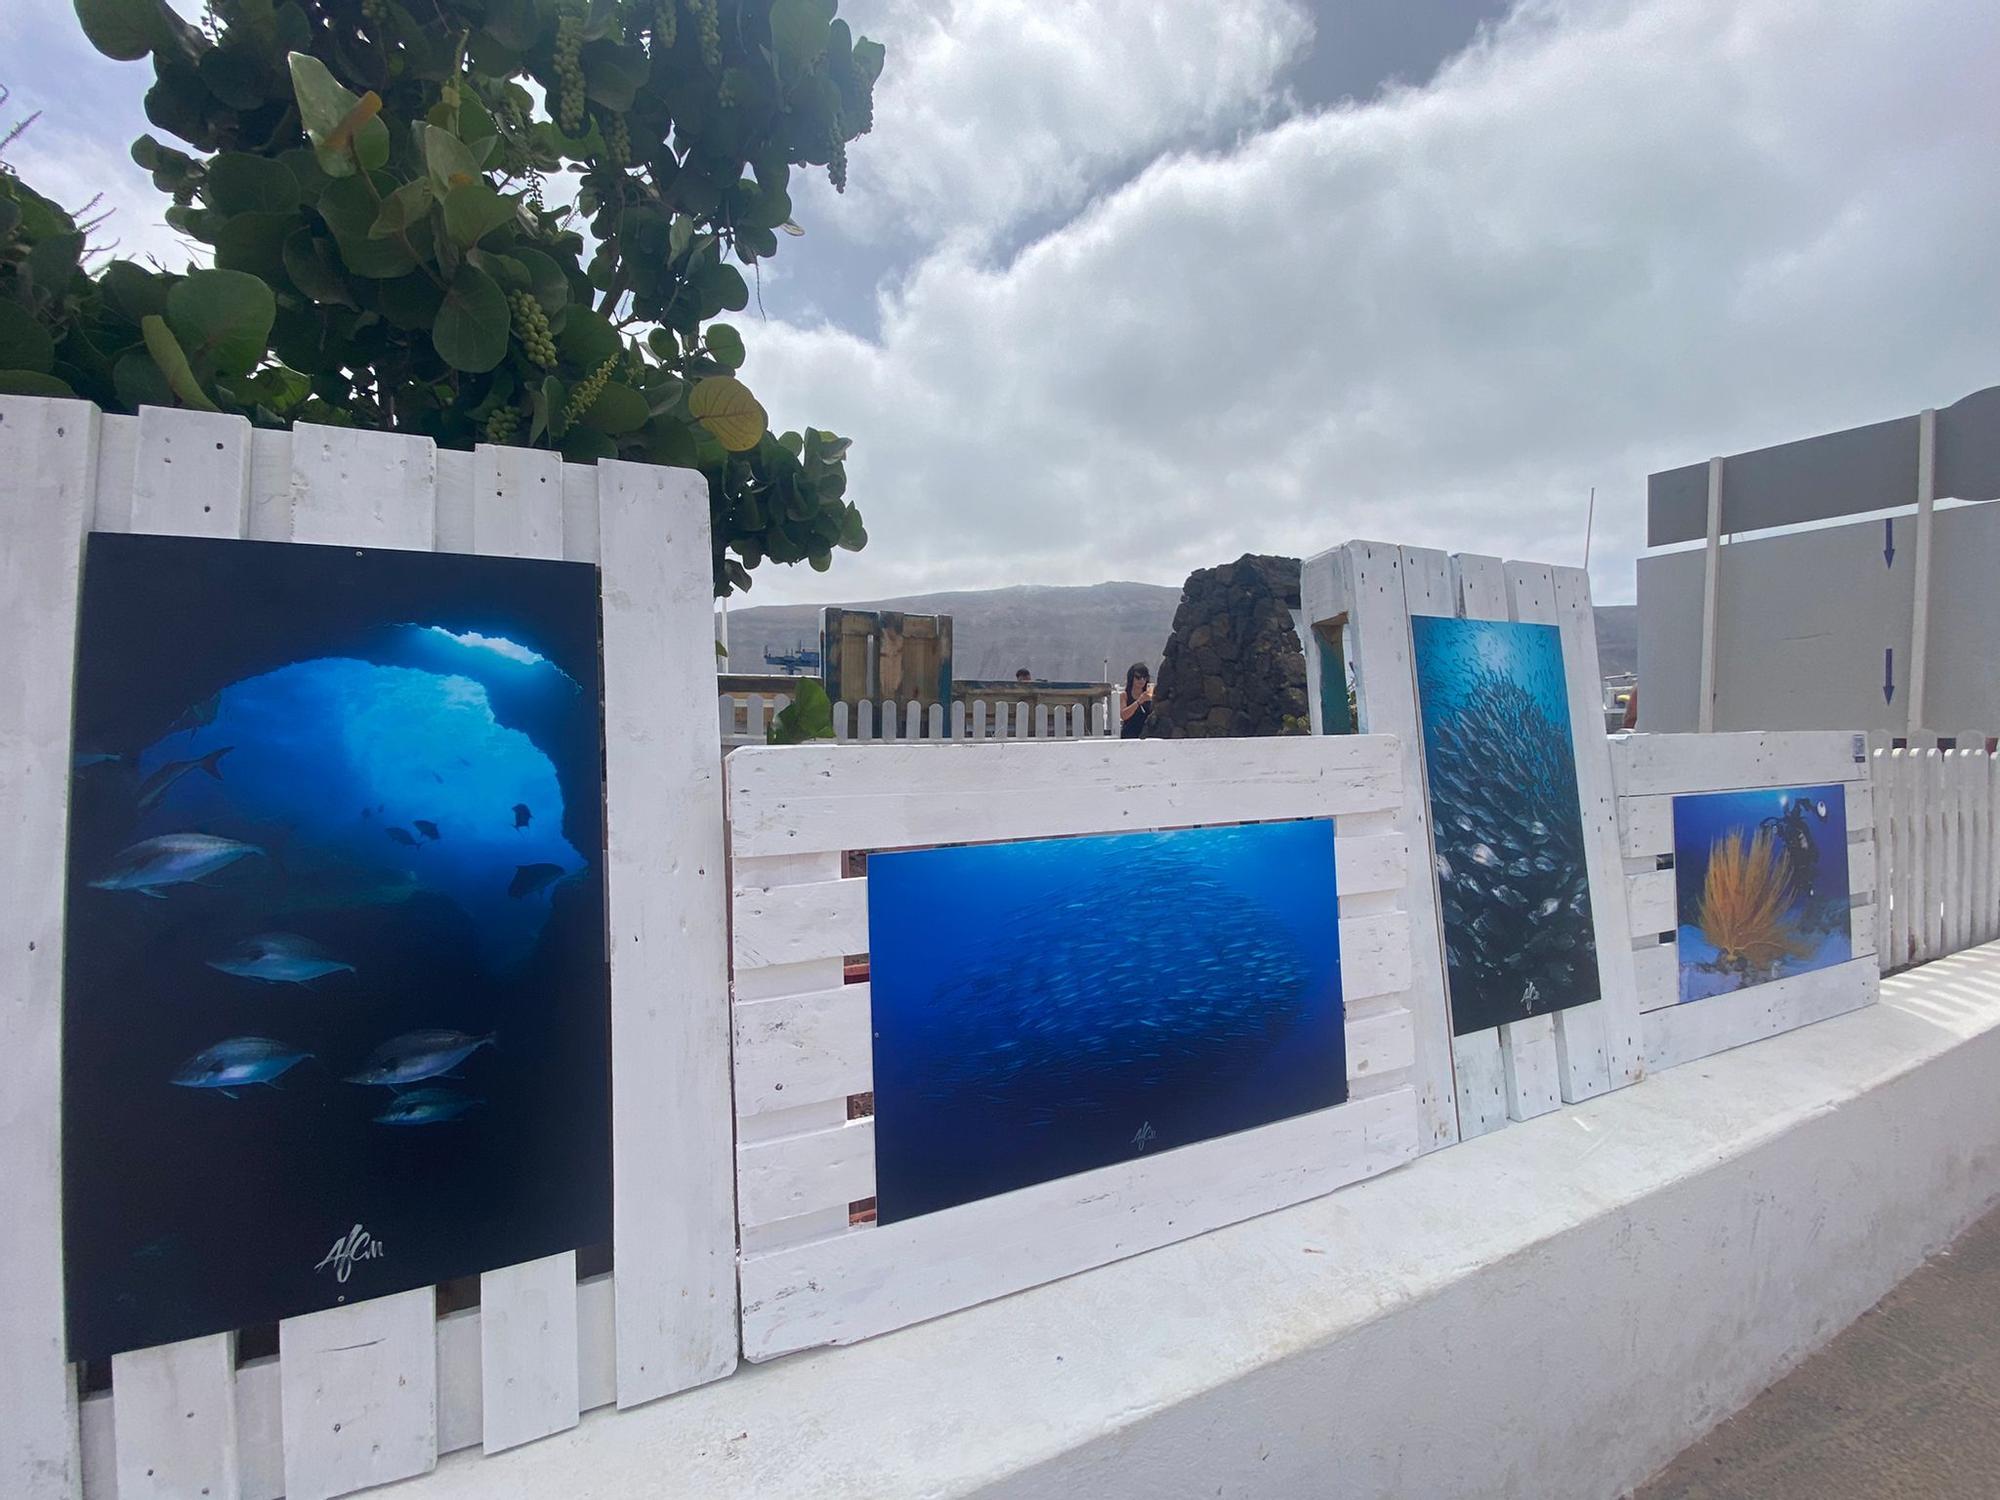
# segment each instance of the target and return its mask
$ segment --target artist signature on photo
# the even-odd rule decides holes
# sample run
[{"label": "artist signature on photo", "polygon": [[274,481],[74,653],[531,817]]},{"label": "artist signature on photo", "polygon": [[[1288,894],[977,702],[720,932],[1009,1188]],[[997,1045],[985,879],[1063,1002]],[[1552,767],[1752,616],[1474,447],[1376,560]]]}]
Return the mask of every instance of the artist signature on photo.
[{"label": "artist signature on photo", "polygon": [[315,1272],[332,1269],[338,1283],[347,1283],[356,1261],[385,1258],[385,1245],[370,1234],[358,1223],[335,1241],[325,1257],[314,1267]]}]

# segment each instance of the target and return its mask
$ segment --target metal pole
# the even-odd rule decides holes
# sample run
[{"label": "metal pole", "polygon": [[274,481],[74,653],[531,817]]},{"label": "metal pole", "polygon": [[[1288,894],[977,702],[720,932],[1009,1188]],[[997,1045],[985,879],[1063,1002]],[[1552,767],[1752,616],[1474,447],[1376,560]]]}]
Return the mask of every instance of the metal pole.
[{"label": "metal pole", "polygon": [[1912,736],[1925,725],[1926,705],[1925,699],[1935,492],[1936,410],[1928,408],[1920,413],[1917,485],[1917,529],[1909,684],[1906,696],[1906,734]]},{"label": "metal pole", "polygon": [[1699,679],[1698,732],[1707,733],[1714,731],[1716,689],[1715,678],[1717,643],[1717,598],[1721,528],[1721,514],[1724,459],[1713,456],[1709,462],[1707,528],[1703,583],[1701,660]]}]

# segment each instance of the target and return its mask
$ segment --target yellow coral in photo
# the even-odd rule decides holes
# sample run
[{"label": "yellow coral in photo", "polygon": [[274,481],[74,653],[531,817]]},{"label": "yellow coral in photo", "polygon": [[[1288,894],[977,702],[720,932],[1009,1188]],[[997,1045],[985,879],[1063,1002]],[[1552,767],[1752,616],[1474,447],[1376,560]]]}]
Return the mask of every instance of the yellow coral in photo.
[{"label": "yellow coral in photo", "polygon": [[1740,829],[1713,842],[1699,906],[1699,923],[1703,936],[1717,951],[1722,965],[1745,970],[1765,970],[1785,959],[1804,959],[1812,950],[1786,915],[1794,897],[1769,828],[1748,837]]}]

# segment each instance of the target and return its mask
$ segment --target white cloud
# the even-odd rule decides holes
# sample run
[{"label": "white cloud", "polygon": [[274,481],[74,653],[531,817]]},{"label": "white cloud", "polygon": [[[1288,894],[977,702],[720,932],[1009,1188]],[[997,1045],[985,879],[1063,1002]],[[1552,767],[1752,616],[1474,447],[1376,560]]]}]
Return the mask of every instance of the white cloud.
[{"label": "white cloud", "polygon": [[801,191],[812,219],[853,237],[911,236],[926,244],[947,238],[983,241],[1028,217],[1075,209],[1104,181],[1174,144],[1216,138],[1265,117],[1276,102],[1278,74],[1310,42],[1312,26],[1294,0],[1227,0],[1165,5],[1153,0],[879,0],[842,8],[855,33],[886,42],[889,62],[877,89],[874,133],[852,147],[851,187],[842,203],[813,171]]},{"label": "white cloud", "polygon": [[[1246,550],[1302,552],[1358,535],[1564,562],[1580,558],[1586,487],[1598,485],[1596,572],[1600,598],[1628,598],[1649,469],[1945,402],[1994,379],[2000,285],[1990,272],[2000,233],[2000,115],[1990,107],[1990,71],[2000,56],[2000,11],[1987,0],[1936,0],[1922,7],[1830,6],[1773,0],[1552,1],[1530,5],[1419,89],[1276,126],[1221,154],[1167,157],[1000,267],[964,243],[943,243],[884,302],[881,341],[770,323],[754,334],[750,375],[782,425],[809,420],[855,437],[850,482],[874,540],[827,577],[760,573],[762,597],[856,597],[933,587],[1134,577],[1168,581]],[[988,52],[982,73],[1010,77],[1039,56]],[[855,160],[892,139],[886,122]]]}]

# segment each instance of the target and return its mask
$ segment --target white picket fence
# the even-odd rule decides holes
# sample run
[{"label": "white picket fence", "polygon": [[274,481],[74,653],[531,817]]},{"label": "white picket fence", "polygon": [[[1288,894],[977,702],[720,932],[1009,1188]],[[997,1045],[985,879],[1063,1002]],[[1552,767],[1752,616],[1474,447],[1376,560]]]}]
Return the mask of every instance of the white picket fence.
[{"label": "white picket fence", "polygon": [[[1112,737],[1117,719],[1116,693],[1087,704],[1059,705],[958,700],[950,705],[887,702],[833,705],[835,740],[842,743],[964,743],[1007,740],[1066,740]],[[766,744],[769,724],[791,701],[784,695],[725,693],[717,701],[723,748]]]},{"label": "white picket fence", "polygon": [[1883,972],[1923,963],[2000,937],[2000,757],[1983,750],[1888,749],[1874,751],[1873,761],[1881,891],[1886,927],[1879,950]]}]

